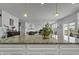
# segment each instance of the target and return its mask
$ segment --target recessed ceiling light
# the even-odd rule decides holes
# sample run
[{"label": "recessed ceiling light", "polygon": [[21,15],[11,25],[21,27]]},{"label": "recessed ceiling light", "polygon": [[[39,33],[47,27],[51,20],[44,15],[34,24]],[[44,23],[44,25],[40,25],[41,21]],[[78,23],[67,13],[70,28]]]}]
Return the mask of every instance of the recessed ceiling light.
[{"label": "recessed ceiling light", "polygon": [[24,17],[27,17],[27,14],[24,14]]}]

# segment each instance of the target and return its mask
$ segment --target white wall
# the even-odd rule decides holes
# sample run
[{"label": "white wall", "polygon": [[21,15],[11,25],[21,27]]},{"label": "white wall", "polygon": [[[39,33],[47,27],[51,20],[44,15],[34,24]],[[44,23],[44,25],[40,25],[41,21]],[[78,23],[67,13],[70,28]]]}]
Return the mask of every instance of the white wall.
[{"label": "white wall", "polygon": [[20,35],[23,35],[21,36],[25,35],[25,22],[23,21],[19,21],[21,22],[20,31]]},{"label": "white wall", "polygon": [[25,35],[27,31],[28,33],[29,29],[28,31],[29,25],[30,24],[26,22],[25,25]]},{"label": "white wall", "polygon": [[77,27],[79,30],[79,13],[77,13]]},{"label": "white wall", "polygon": [[4,24],[10,27],[10,23],[9,25],[10,21],[10,17],[12,19],[14,19],[14,25],[17,31],[18,31],[18,25],[19,19],[18,18],[14,16],[9,13],[2,10],[2,26],[4,26]]},{"label": "white wall", "polygon": [[16,17],[5,11],[1,10],[0,9],[0,13],[3,15],[0,17],[0,36],[1,38],[4,34],[5,36],[4,30],[6,33],[6,28],[4,28],[4,25],[11,27],[9,23],[10,23],[10,18],[13,19],[14,19],[14,25],[16,30],[18,31],[18,26],[19,18]]}]

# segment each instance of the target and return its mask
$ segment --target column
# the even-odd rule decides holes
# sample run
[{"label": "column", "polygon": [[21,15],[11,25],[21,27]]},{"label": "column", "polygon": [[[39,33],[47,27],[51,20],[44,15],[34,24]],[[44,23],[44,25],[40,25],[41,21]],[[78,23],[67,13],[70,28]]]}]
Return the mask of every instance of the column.
[{"label": "column", "polygon": [[58,37],[58,41],[59,43],[63,43],[64,39],[63,38],[63,24],[59,23],[58,22],[57,31]]}]

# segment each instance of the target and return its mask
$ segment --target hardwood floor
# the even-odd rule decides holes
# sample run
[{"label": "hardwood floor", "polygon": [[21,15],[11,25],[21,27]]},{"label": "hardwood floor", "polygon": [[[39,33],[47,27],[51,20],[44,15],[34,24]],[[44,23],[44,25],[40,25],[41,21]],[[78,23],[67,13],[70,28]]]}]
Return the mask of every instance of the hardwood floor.
[{"label": "hardwood floor", "polygon": [[20,36],[15,36],[4,39],[0,39],[0,43],[54,43],[57,42],[55,43],[59,42],[57,40],[53,38],[47,39],[43,39],[41,35],[24,35],[26,36],[22,35]]},{"label": "hardwood floor", "polygon": [[[44,38],[40,35],[22,35],[18,36],[19,35],[15,36],[14,36],[3,39],[0,39],[0,43],[59,43],[58,41],[59,39],[58,40],[53,37],[49,39],[42,39]],[[63,43],[79,43],[79,39],[75,39],[75,41],[73,42],[72,41],[70,42],[64,40],[64,41],[60,43]]]}]

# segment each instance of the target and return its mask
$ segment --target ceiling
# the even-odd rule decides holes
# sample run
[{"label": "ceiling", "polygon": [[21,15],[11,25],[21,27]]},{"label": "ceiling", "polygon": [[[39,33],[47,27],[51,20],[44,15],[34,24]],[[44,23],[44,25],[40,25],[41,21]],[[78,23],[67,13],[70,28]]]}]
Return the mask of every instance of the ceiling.
[{"label": "ceiling", "polygon": [[[73,13],[74,12],[78,10],[78,8],[79,4],[65,3],[59,3],[57,4],[58,8],[59,9],[57,9],[60,15],[57,17],[55,17],[56,7],[56,3],[46,3],[42,5],[43,4],[37,3],[0,3],[0,9],[2,9],[6,11],[19,18],[24,21],[32,23],[36,25],[39,25],[46,22],[50,22],[51,20],[51,22],[59,19]],[[26,13],[27,13],[28,17],[26,17],[22,16]]]}]

